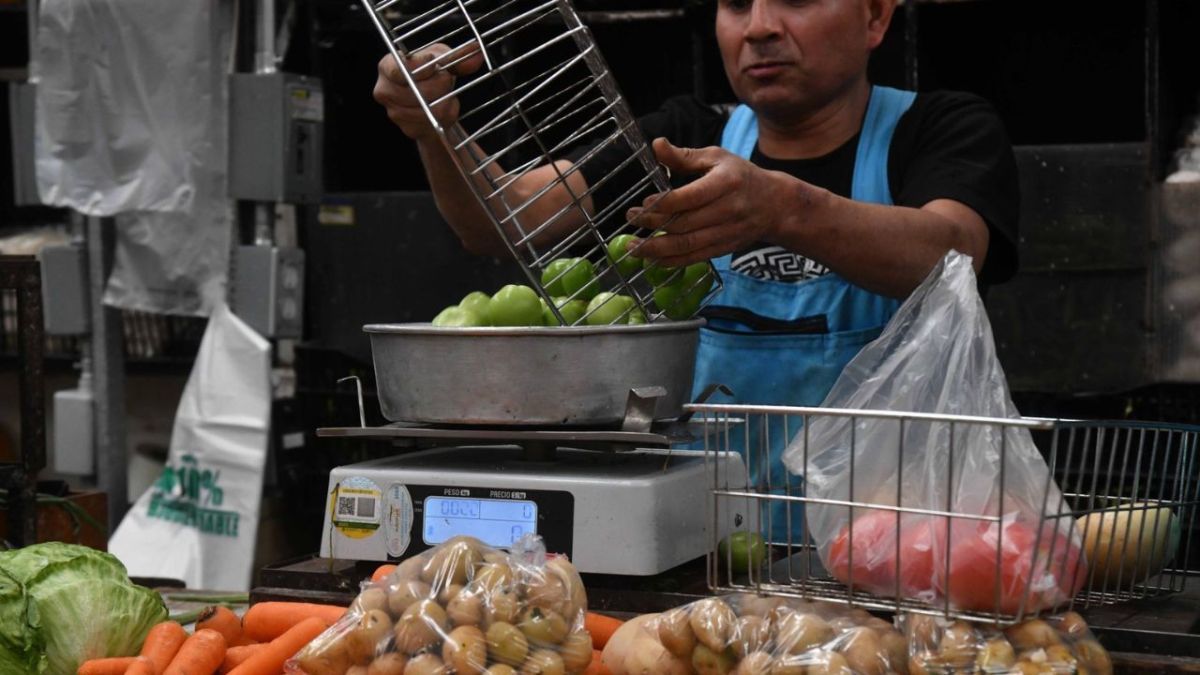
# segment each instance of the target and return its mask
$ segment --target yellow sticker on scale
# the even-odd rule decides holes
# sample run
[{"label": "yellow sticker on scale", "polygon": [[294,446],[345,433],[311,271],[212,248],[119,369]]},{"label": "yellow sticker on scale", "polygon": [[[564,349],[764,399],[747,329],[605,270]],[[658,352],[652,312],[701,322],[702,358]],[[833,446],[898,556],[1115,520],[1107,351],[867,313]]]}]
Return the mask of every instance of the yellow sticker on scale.
[{"label": "yellow sticker on scale", "polygon": [[331,493],[331,502],[329,506],[332,525],[343,535],[352,539],[363,539],[374,535],[379,530],[381,519],[381,502],[382,492],[375,483],[364,477],[352,477],[339,483]]}]

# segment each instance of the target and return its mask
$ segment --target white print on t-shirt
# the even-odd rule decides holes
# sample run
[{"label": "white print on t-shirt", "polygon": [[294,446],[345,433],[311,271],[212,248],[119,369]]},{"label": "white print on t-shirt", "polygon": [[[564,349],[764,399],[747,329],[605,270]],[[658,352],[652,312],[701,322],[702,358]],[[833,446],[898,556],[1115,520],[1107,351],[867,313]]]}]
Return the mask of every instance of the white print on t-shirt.
[{"label": "white print on t-shirt", "polygon": [[737,254],[730,263],[732,270],[749,276],[773,281],[798,282],[823,276],[831,272],[827,267],[803,256],[777,246],[769,246]]}]

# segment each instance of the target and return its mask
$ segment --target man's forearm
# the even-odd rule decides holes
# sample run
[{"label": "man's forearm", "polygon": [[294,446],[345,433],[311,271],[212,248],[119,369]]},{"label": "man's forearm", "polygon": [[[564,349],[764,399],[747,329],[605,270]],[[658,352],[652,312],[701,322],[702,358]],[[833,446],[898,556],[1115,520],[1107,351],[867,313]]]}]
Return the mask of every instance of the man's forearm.
[{"label": "man's forearm", "polygon": [[774,243],[812,258],[852,282],[874,292],[897,298],[907,297],[949,249],[954,249],[972,256],[976,271],[981,270],[988,246],[988,230],[983,220],[966,206],[947,200],[939,200],[919,209],[858,202],[788,178],[792,183],[779,193],[788,195],[787,204],[780,212],[784,214],[772,238]]},{"label": "man's forearm", "polygon": [[444,145],[437,138],[418,142],[418,150],[438,209],[468,251],[478,255],[500,255],[506,248],[484,208],[476,197],[474,191],[456,165]]}]

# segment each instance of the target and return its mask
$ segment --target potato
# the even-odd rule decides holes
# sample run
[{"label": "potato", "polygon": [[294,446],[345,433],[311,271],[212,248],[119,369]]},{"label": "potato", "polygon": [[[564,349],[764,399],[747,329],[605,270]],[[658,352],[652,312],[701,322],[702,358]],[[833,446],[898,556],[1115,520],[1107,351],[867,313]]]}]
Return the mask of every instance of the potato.
[{"label": "potato", "polygon": [[889,669],[900,673],[907,672],[908,666],[908,641],[897,630],[877,631],[880,642],[882,653],[886,659]]},{"label": "potato", "polygon": [[1079,639],[1087,635],[1089,631],[1088,625],[1081,615],[1073,611],[1069,611],[1062,614],[1057,621],[1056,628],[1060,633],[1064,633],[1071,638]]},{"label": "potato", "polygon": [[440,658],[433,654],[429,653],[422,653],[409,660],[404,671],[404,675],[448,675],[450,671],[445,665]]},{"label": "potato", "polygon": [[965,621],[956,621],[943,631],[939,645],[938,655],[946,662],[962,667],[976,660],[977,648],[981,640],[972,626]]},{"label": "potato", "polygon": [[786,608],[781,608],[773,611],[772,622],[775,632],[776,650],[791,654],[799,654],[821,645],[834,637],[834,632],[827,622],[819,616],[809,613],[798,613]]},{"label": "potato", "polygon": [[386,641],[393,628],[391,617],[384,611],[380,609],[373,609],[362,616],[350,631],[341,638],[346,642],[346,649],[352,662],[363,665],[370,663],[374,658],[380,643]]},{"label": "potato", "polygon": [[478,625],[483,622],[484,608],[481,592],[475,589],[468,587],[454,597],[446,606],[447,615],[452,624],[456,626],[471,625]]},{"label": "potato", "polygon": [[937,646],[937,637],[939,630],[937,621],[934,617],[924,614],[910,613],[905,618],[906,635],[913,647],[918,651],[932,649]]},{"label": "potato", "polygon": [[571,633],[563,640],[559,651],[565,668],[568,673],[575,673],[583,671],[591,662],[593,657],[593,644],[590,634],[584,631]]},{"label": "potato", "polygon": [[463,590],[464,586],[457,584],[451,584],[443,587],[437,595],[437,601],[445,607]]},{"label": "potato", "polygon": [[979,669],[988,672],[1008,671],[1014,666],[1016,659],[1014,650],[1007,640],[998,636],[987,641],[984,646],[978,653],[976,659],[976,664]]},{"label": "potato", "polygon": [[1089,565],[1087,570],[1091,584],[1098,589],[1128,588],[1162,571],[1166,562],[1173,558],[1178,547],[1181,532],[1179,522],[1171,509],[1146,502],[1121,505],[1120,510],[1086,514],[1077,523],[1079,530],[1084,533],[1084,551]]},{"label": "potato", "polygon": [[771,675],[774,661],[768,653],[761,651],[756,651],[748,654],[738,663],[732,675]]},{"label": "potato", "polygon": [[868,627],[858,627],[846,632],[839,640],[840,644],[838,651],[844,656],[847,663],[852,670],[861,675],[882,675],[885,670],[885,665],[882,658],[882,647],[876,632]]},{"label": "potato", "polygon": [[771,637],[771,627],[769,621],[761,617],[751,615],[738,618],[735,624],[733,634],[731,638],[730,645],[738,658],[745,658],[747,654],[765,649],[770,641]]},{"label": "potato", "polygon": [[521,614],[517,626],[525,635],[531,645],[543,647],[552,647],[561,643],[569,631],[569,626],[562,616],[552,610],[541,607],[532,606],[526,608]]},{"label": "potato", "polygon": [[573,565],[564,558],[553,558],[547,561],[540,574],[527,581],[524,588],[524,599],[527,604],[552,610],[571,621],[586,609],[586,595],[582,581]]},{"label": "potato", "polygon": [[698,641],[714,652],[722,652],[728,644],[737,618],[732,609],[723,601],[717,598],[708,598],[695,602],[691,608],[689,618],[689,624]]},{"label": "potato", "polygon": [[371,586],[361,592],[352,605],[351,609],[356,610],[363,614],[375,609],[388,611],[388,593],[383,587],[377,586]]},{"label": "potato", "polygon": [[312,644],[304,650],[311,652],[297,660],[301,668],[309,675],[342,675],[353,665],[345,640],[335,639],[322,645],[318,649],[314,649]]},{"label": "potato", "polygon": [[517,675],[517,671],[509,665],[503,664],[494,664],[486,670],[487,675]]},{"label": "potato", "polygon": [[734,659],[728,651],[723,649],[718,651],[711,649],[702,642],[694,648],[691,659],[692,667],[698,675],[728,675],[735,667]]},{"label": "potato", "polygon": [[493,562],[482,565],[476,572],[472,583],[475,587],[489,591],[500,589],[510,589],[514,582],[514,574],[510,565],[506,562]]},{"label": "potato", "polygon": [[873,616],[871,616],[868,620],[862,623],[862,625],[872,629],[881,634],[890,631],[894,631],[894,627],[892,623],[883,619]]},{"label": "potato", "polygon": [[1113,671],[1112,661],[1107,651],[1097,642],[1091,639],[1084,639],[1074,644],[1074,649],[1081,665],[1089,669],[1093,675],[1112,675]]},{"label": "potato", "polygon": [[396,583],[388,594],[387,602],[389,611],[393,617],[399,617],[413,604],[421,600],[427,600],[433,597],[432,588],[427,584],[418,580],[407,580]]},{"label": "potato", "polygon": [[808,666],[807,675],[848,675],[852,672],[846,658],[842,654],[835,652],[825,652],[820,655],[820,660]]},{"label": "potato", "polygon": [[559,654],[552,650],[542,649],[532,653],[522,665],[519,671],[520,675],[565,675],[565,667]]},{"label": "potato", "polygon": [[1016,651],[1022,651],[1059,644],[1061,641],[1058,634],[1051,626],[1041,619],[1032,619],[1011,627],[1005,631],[1005,635]]},{"label": "potato", "polygon": [[438,645],[448,628],[448,620],[443,609],[432,600],[422,600],[408,607],[394,626],[395,643],[397,650],[410,655]]},{"label": "potato", "polygon": [[388,583],[397,583],[402,581],[415,580],[419,580],[421,571],[427,562],[429,557],[428,552],[420,555],[408,558],[400,562],[397,567],[387,578]]},{"label": "potato", "polygon": [[743,616],[750,615],[765,617],[778,608],[783,607],[787,605],[787,601],[783,598],[775,596],[762,596],[751,594],[743,594],[735,596],[739,609],[739,614]]},{"label": "potato", "polygon": [[[630,655],[632,646],[636,638],[644,631],[650,630],[644,626],[652,627],[661,615],[651,613],[632,618],[617,628],[604,647],[601,657],[601,663],[615,675],[623,675],[626,671],[625,661]],[[663,648],[660,642],[659,647]]]},{"label": "potato", "polygon": [[805,675],[808,671],[804,657],[793,655],[784,655],[775,660],[768,672],[772,675]]},{"label": "potato", "polygon": [[451,631],[444,641],[442,648],[442,660],[457,673],[476,673],[481,671],[486,667],[488,654],[485,636],[476,626],[460,626]]},{"label": "potato", "polygon": [[524,634],[514,625],[504,622],[494,622],[487,628],[486,638],[489,657],[495,661],[519,667],[524,661],[529,652],[528,642]]},{"label": "potato", "polygon": [[1076,659],[1070,648],[1065,645],[1059,644],[1050,646],[1045,648],[1045,654],[1048,662],[1056,664],[1065,664],[1072,667],[1076,664]]},{"label": "potato", "polygon": [[497,622],[506,623],[515,623],[520,609],[520,602],[515,592],[508,590],[498,590],[484,597],[484,615],[485,623],[489,624]]},{"label": "potato", "polygon": [[404,670],[407,663],[407,658],[399,653],[391,652],[377,657],[370,665],[367,670],[367,675],[403,675]]},{"label": "potato", "polygon": [[359,665],[355,665],[350,667],[346,670],[345,675],[367,675],[368,670],[366,666]]},{"label": "potato", "polygon": [[689,623],[689,612],[687,606],[671,610],[660,615],[656,621],[658,638],[664,647],[674,655],[683,658],[690,658],[697,641]]},{"label": "potato", "polygon": [[476,564],[481,561],[481,555],[475,540],[463,537],[454,537],[439,546],[421,570],[420,577],[422,581],[438,588],[453,584],[465,585]]},{"label": "potato", "polygon": [[[665,649],[660,642],[643,629],[640,629],[629,645],[624,662],[615,669],[611,668],[613,675],[690,675],[694,673],[690,661],[675,656]],[[608,650],[606,645],[605,655]]]}]

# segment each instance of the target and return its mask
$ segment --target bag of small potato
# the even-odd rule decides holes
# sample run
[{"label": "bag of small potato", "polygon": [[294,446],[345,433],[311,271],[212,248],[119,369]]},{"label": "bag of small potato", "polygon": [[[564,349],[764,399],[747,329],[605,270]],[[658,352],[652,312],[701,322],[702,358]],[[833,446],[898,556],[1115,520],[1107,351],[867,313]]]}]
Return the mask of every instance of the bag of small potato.
[{"label": "bag of small potato", "polygon": [[703,599],[659,614],[644,615],[628,621],[608,641],[601,660],[613,675],[726,675],[877,675],[907,672],[907,641],[891,624],[864,611],[835,604],[743,594],[737,594]]},{"label": "bag of small potato", "polygon": [[564,557],[548,557],[541,539],[529,533],[516,542],[511,553],[495,549],[471,537],[456,537],[400,563],[391,574],[375,583],[366,583],[346,615],[289,661],[288,672],[297,675],[428,675],[494,673],[565,675],[582,673],[592,660],[592,639],[583,626],[588,603],[582,581],[575,567]]},{"label": "bag of small potato", "polygon": [[1106,650],[1097,642],[1082,617],[1073,611],[1059,615],[1029,620],[1003,629],[992,625],[950,620],[919,614],[902,614],[896,623],[908,638],[910,672],[919,675],[930,673],[975,672],[988,674],[1023,675],[1030,673],[1086,673],[1090,675],[1113,675],[1112,662]]}]

